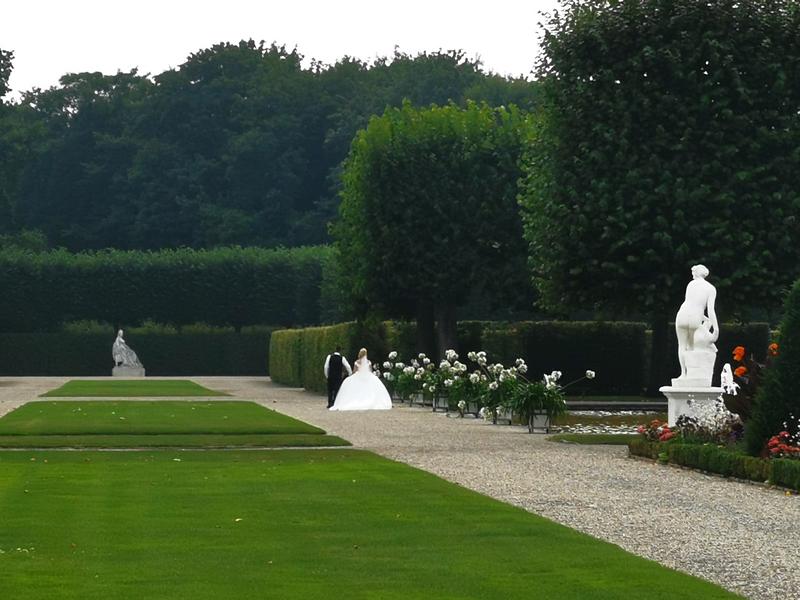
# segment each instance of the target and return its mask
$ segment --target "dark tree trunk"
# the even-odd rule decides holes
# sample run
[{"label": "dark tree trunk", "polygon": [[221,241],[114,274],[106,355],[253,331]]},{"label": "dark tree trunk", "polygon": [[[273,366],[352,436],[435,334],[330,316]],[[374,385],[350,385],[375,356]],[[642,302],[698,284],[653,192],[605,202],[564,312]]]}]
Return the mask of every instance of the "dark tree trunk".
[{"label": "dark tree trunk", "polygon": [[651,323],[652,339],[651,357],[649,373],[648,375],[647,396],[654,397],[662,396],[658,389],[663,386],[670,385],[670,379],[667,367],[669,363],[667,353],[669,346],[669,318],[665,315],[653,315]]},{"label": "dark tree trunk", "polygon": [[431,302],[419,301],[417,305],[416,322],[416,342],[417,352],[422,352],[429,356],[433,361],[436,357],[435,355],[436,349],[435,322],[433,306]]},{"label": "dark tree trunk", "polygon": [[451,349],[457,350],[457,326],[455,305],[449,303],[437,303],[435,307],[436,329],[436,336],[438,355],[438,359],[443,358],[446,350]]}]

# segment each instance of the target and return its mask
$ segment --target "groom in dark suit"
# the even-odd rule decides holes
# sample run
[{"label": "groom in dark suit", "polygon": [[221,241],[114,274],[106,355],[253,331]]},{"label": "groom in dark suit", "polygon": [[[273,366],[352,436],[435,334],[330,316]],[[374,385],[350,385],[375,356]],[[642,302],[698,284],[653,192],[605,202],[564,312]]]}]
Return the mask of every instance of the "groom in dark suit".
[{"label": "groom in dark suit", "polygon": [[337,345],[335,351],[327,356],[324,367],[324,373],[327,380],[328,400],[327,408],[332,407],[342,382],[345,370],[348,375],[352,374],[352,370],[347,360],[341,354],[341,348]]}]

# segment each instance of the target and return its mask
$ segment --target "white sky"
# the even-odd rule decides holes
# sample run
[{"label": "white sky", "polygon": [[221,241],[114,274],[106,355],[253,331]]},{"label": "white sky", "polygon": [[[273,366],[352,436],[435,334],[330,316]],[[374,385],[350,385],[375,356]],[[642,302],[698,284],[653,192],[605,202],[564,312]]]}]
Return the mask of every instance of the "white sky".
[{"label": "white sky", "polygon": [[308,63],[312,57],[329,64],[346,54],[367,60],[391,55],[396,44],[403,53],[415,54],[420,51],[464,49],[470,58],[480,57],[486,69],[506,75],[527,75],[532,68],[538,48],[540,12],[557,8],[558,0],[477,0],[311,0],[303,1],[189,0],[143,0],[123,2],[116,0],[10,0],[0,13],[0,48],[15,51],[14,67],[10,83],[15,92],[55,85],[63,74],[70,72],[95,71],[111,74],[137,67],[140,73],[156,74],[183,63],[190,53],[223,41],[235,42],[250,38],[297,47]]}]

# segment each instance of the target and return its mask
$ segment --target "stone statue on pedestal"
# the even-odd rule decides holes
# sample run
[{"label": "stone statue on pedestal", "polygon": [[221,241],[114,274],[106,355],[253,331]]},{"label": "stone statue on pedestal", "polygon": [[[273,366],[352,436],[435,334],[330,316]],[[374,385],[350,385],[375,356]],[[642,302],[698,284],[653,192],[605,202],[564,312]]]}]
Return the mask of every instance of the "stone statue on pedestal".
[{"label": "stone statue on pedestal", "polygon": [[112,348],[112,356],[115,365],[112,371],[112,376],[145,376],[145,370],[134,351],[128,347],[123,337],[123,330],[120,328]]},{"label": "stone statue on pedestal", "polygon": [[695,386],[710,386],[717,349],[714,344],[719,336],[719,327],[715,310],[716,288],[705,280],[710,271],[703,265],[694,265],[691,270],[693,280],[687,285],[685,299],[676,316],[675,325],[678,342],[678,356],[681,369],[681,375],[673,381],[673,385],[682,387]]},{"label": "stone statue on pedestal", "polygon": [[681,415],[694,416],[697,410],[710,403],[715,402],[721,396],[722,388],[711,386],[717,351],[715,344],[719,336],[719,327],[715,310],[716,290],[714,286],[705,280],[710,271],[703,265],[694,265],[691,270],[693,280],[687,285],[684,303],[680,307],[676,316],[675,325],[678,344],[678,355],[681,371],[679,377],[672,379],[672,385],[659,388],[668,397],[668,423],[673,426]]}]

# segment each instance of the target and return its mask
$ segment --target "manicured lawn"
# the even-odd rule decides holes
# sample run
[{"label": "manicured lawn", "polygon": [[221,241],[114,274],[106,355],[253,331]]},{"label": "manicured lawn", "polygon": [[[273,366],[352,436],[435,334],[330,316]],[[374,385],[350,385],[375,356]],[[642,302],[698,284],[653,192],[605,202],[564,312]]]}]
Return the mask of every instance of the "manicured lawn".
[{"label": "manicured lawn", "polygon": [[0,598],[139,599],[330,599],[334,598],[429,599],[438,598],[523,599],[699,599],[736,597],[711,584],[626,553],[619,548],[411,468],[360,450],[304,451],[0,452]]},{"label": "manicured lawn", "polygon": [[128,380],[111,380],[75,380],[69,381],[59,388],[47,392],[41,397],[196,397],[227,396],[228,394],[206,388],[188,380],[158,380],[154,379]]},{"label": "manicured lawn", "polygon": [[0,418],[0,435],[166,434],[323,434],[322,430],[249,401],[89,401],[40,401],[28,403]]},{"label": "manicured lawn", "polygon": [[350,443],[336,436],[317,434],[143,434],[133,435],[119,434],[113,435],[93,434],[91,435],[0,435],[0,448],[229,448],[245,448],[249,447],[262,448],[349,446]]},{"label": "manicured lawn", "polygon": [[557,434],[549,437],[548,440],[555,442],[565,442],[578,444],[599,445],[627,445],[629,441],[641,436],[634,434]]}]

